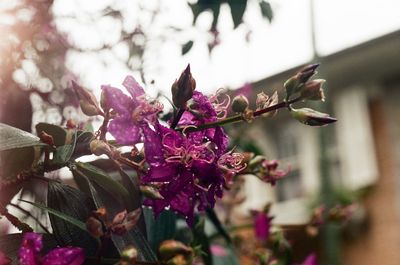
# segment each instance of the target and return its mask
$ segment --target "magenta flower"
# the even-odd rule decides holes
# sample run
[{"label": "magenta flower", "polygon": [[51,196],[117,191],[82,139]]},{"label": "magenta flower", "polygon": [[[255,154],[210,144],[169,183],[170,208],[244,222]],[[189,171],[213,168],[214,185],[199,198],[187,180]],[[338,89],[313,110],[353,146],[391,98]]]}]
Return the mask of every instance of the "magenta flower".
[{"label": "magenta flower", "polygon": [[23,239],[21,247],[18,254],[19,264],[22,265],[79,265],[83,264],[85,258],[83,250],[81,248],[73,247],[59,247],[52,250],[47,254],[43,257],[39,254],[43,247],[42,239],[42,235],[35,233],[25,233]]},{"label": "magenta flower", "polygon": [[115,138],[118,143],[123,144],[134,144],[140,141],[141,137],[141,129],[144,124],[156,122],[157,114],[162,110],[163,106],[158,102],[149,102],[143,89],[132,76],[127,76],[124,81],[123,84],[131,96],[129,96],[124,94],[120,89],[109,86],[101,86],[105,97],[105,104],[107,109],[113,109],[116,115],[110,123],[108,130]]},{"label": "magenta flower", "polygon": [[277,160],[263,160],[261,164],[260,176],[262,181],[269,183],[274,186],[278,180],[284,177],[288,174],[289,170],[285,170],[279,169],[278,168],[279,165]]},{"label": "magenta flower", "polygon": [[[158,184],[162,199],[147,199],[144,204],[153,207],[156,216],[163,210],[168,207],[186,217],[187,223],[192,225],[195,208],[200,211],[214,207],[216,197],[222,197],[222,188],[225,183],[224,174],[218,162],[222,155],[226,152],[228,145],[228,139],[221,126],[195,132],[191,132],[186,135],[156,123],[153,130],[150,126],[143,127],[144,135],[144,144],[146,160],[149,165],[148,173],[142,178],[142,182]],[[194,91],[192,100],[188,104],[190,111],[185,111],[178,123],[180,127],[197,126],[217,119],[217,114],[209,99],[200,92]]]},{"label": "magenta flower", "polygon": [[157,124],[154,131],[148,126],[144,131],[144,141],[146,160],[150,167],[147,174],[142,178],[142,182],[155,183],[160,186],[159,191],[163,198],[154,200],[149,199],[145,201],[145,205],[153,207],[156,217],[164,208],[168,207],[186,217],[188,224],[192,226],[195,206],[200,212],[208,207],[213,208],[217,197],[222,197],[222,187],[225,181],[222,173],[217,165],[219,149],[225,147],[222,145],[218,145],[220,136],[216,133],[214,140],[203,143],[198,143],[196,137],[192,138],[188,138],[177,132],[161,125]]},{"label": "magenta flower", "polygon": [[267,215],[269,214],[262,211],[254,211],[253,214],[255,215],[254,218],[254,230],[256,238],[262,241],[264,241],[268,239],[270,234],[271,222],[273,218]]},{"label": "magenta flower", "polygon": [[303,261],[302,265],[317,265],[317,259],[315,254],[312,254],[308,255],[304,261]]}]

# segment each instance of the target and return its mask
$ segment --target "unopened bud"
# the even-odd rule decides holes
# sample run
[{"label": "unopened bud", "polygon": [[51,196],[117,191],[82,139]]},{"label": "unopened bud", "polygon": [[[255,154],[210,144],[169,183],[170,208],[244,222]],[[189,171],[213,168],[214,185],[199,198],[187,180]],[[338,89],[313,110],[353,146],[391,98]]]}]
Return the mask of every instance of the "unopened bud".
[{"label": "unopened bud", "polygon": [[86,222],[86,227],[89,233],[94,237],[100,237],[104,235],[103,226],[102,224],[97,218],[93,217],[89,217]]},{"label": "unopened bud", "polygon": [[319,112],[312,109],[306,108],[294,109],[292,108],[290,112],[293,118],[294,118],[300,122],[310,126],[321,126],[329,124],[337,121],[338,120],[334,118],[329,116],[329,114]]},{"label": "unopened bud", "polygon": [[39,137],[42,142],[51,146],[54,146],[54,140],[52,136],[43,131],[41,131],[41,134],[40,132]]},{"label": "unopened bud", "polygon": [[163,199],[164,197],[160,194],[159,190],[152,186],[145,185],[141,185],[140,188],[140,190],[145,197],[152,199]]},{"label": "unopened bud", "polygon": [[240,94],[233,99],[231,107],[234,112],[238,113],[242,113],[247,109],[249,105],[249,101],[248,100],[244,95]]},{"label": "unopened bud", "polygon": [[137,249],[133,246],[128,246],[124,248],[121,253],[121,259],[119,264],[122,265],[136,265],[136,264],[138,253]]},{"label": "unopened bud", "polygon": [[193,255],[193,249],[189,247],[178,241],[172,240],[166,240],[161,243],[159,247],[159,253],[161,260],[167,261],[178,255]]},{"label": "unopened bud", "polygon": [[173,84],[171,88],[173,102],[176,107],[181,108],[185,107],[186,106],[186,102],[191,99],[193,95],[193,91],[195,90],[196,86],[196,82],[192,75],[190,71],[190,65],[187,66],[187,67],[182,73],[178,80],[176,80]]},{"label": "unopened bud", "polygon": [[108,106],[106,96],[107,98],[106,94],[105,89],[102,89],[102,90],[100,98],[100,105],[102,109],[106,111],[109,110],[110,107]]},{"label": "unopened bud", "polygon": [[113,153],[110,146],[106,143],[105,142],[100,140],[95,139],[90,142],[90,149],[93,154],[97,156],[103,155],[104,154],[108,156],[112,156]]},{"label": "unopened bud", "polygon": [[116,234],[118,235],[122,235],[129,231],[135,226],[139,219],[141,214],[141,209],[139,208],[131,212],[127,213],[124,211],[116,215],[112,223],[111,227],[111,231]]},{"label": "unopened bud", "polygon": [[89,116],[104,115],[104,114],[99,107],[97,101],[96,97],[90,92],[79,85],[76,82],[72,81],[72,87],[74,90],[79,100],[81,108],[83,113]]},{"label": "unopened bud", "polygon": [[94,214],[92,215],[100,219],[101,220],[106,221],[107,217],[107,213],[106,208],[102,207],[100,208],[99,208],[91,214]]},{"label": "unopened bud", "polygon": [[322,101],[325,101],[325,94],[324,96],[323,86],[326,81],[322,79],[317,79],[304,83],[306,84],[302,87],[300,95],[302,99]]},{"label": "unopened bud", "polygon": [[166,264],[169,265],[191,265],[193,259],[191,255],[185,255],[179,254],[172,258],[173,259],[168,260]]},{"label": "unopened bud", "polygon": [[73,129],[77,128],[77,125],[75,121],[71,119],[68,119],[66,123],[67,130],[68,129]]},{"label": "unopened bud", "polygon": [[291,95],[292,95],[300,91],[304,85],[316,72],[316,70],[319,65],[320,64],[312,64],[303,68],[293,76],[287,80],[284,84],[284,86],[286,90],[286,99],[289,99]]}]

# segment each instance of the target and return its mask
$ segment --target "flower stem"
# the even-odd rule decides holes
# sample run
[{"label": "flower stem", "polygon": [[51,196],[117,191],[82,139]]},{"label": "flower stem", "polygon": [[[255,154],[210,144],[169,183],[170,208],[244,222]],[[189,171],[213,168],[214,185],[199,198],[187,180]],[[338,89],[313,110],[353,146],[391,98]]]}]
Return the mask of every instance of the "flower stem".
[{"label": "flower stem", "polygon": [[171,124],[170,128],[173,129],[176,127],[181,118],[185,111],[185,109],[183,108],[179,108],[177,113],[175,117],[174,118],[173,122]]},{"label": "flower stem", "polygon": [[106,135],[107,131],[108,124],[110,119],[110,113],[108,110],[105,114],[103,122],[100,128],[100,135],[99,139],[101,140],[105,140]]},{"label": "flower stem", "polygon": [[[211,128],[224,125],[238,122],[245,121],[245,118],[241,115],[236,115],[227,118],[208,123],[202,124],[196,127],[188,127],[185,131],[185,127],[180,127],[176,129],[178,131],[193,132]],[[254,112],[253,115],[254,118],[261,116],[263,114],[282,108],[287,107],[292,104],[302,99],[298,97],[288,101],[283,101],[274,105],[265,108]],[[171,128],[173,128],[172,125]]]}]

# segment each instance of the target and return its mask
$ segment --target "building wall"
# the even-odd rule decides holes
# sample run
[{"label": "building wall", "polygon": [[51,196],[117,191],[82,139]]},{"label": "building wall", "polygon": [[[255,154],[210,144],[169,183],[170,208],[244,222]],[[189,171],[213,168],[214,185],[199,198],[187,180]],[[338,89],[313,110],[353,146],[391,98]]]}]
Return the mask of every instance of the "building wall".
[{"label": "building wall", "polygon": [[[394,150],[394,146],[391,136],[389,122],[392,122],[388,115],[388,105],[385,109],[386,100],[381,97],[370,102],[370,114],[375,143],[376,157],[379,173],[378,180],[364,200],[364,204],[366,208],[369,218],[369,227],[363,235],[349,243],[344,245],[343,250],[343,264],[348,265],[358,264],[369,265],[374,265],[378,264],[387,265],[397,265],[400,261],[400,222],[396,206],[396,184],[395,163],[396,159]],[[392,106],[399,110],[400,106]]]}]

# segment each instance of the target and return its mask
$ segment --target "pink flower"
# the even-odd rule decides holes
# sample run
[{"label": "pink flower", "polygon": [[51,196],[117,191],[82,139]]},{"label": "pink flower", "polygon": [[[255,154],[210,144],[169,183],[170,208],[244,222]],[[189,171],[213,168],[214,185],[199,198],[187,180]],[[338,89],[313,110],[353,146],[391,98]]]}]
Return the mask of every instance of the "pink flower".
[{"label": "pink flower", "polygon": [[25,233],[23,239],[21,247],[18,254],[19,265],[79,265],[83,264],[85,258],[83,250],[81,248],[73,247],[58,247],[52,250],[43,257],[39,254],[43,247],[42,239],[42,235],[35,233]]}]

